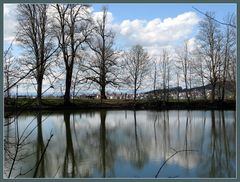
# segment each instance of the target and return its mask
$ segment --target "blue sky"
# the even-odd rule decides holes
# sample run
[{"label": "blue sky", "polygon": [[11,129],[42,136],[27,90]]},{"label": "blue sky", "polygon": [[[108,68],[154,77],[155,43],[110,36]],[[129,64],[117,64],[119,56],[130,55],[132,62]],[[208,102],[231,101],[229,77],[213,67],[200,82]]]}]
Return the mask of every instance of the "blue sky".
[{"label": "blue sky", "polygon": [[[102,7],[105,5],[107,6],[109,11],[113,14],[114,20],[113,18],[113,23],[120,23],[126,19],[133,20],[137,19],[151,21],[152,19],[159,18],[163,20],[170,17],[175,17],[186,12],[195,12],[200,19],[204,17],[203,15],[192,8],[193,6],[203,12],[211,11],[215,13],[216,19],[223,21],[224,17],[229,13],[236,12],[236,8],[237,8],[236,4],[232,3],[221,3],[223,4],[215,3],[204,4],[200,3],[195,3],[191,4],[187,3],[145,3],[139,4],[141,3],[135,3],[123,4],[115,3],[117,4],[92,4],[95,11],[101,11]],[[197,26],[194,26],[192,31],[189,35],[189,38],[194,37],[197,33]]]},{"label": "blue sky", "polygon": [[163,3],[147,3],[143,4],[137,3],[121,4],[115,3],[117,4],[92,4],[95,11],[100,11],[103,5],[107,5],[110,12],[111,11],[115,16],[117,22],[122,21],[122,20],[131,18],[132,19],[145,19],[149,20],[157,17],[161,17],[162,19],[170,17],[173,17],[188,11],[196,11],[191,7],[193,6],[204,12],[209,11],[217,12],[216,13],[216,17],[222,19],[227,13],[228,12],[232,12],[236,11],[236,4],[232,3],[221,3],[223,4],[215,3],[202,4],[200,3],[189,4],[187,3],[177,3],[179,4],[173,3],[169,4]]}]

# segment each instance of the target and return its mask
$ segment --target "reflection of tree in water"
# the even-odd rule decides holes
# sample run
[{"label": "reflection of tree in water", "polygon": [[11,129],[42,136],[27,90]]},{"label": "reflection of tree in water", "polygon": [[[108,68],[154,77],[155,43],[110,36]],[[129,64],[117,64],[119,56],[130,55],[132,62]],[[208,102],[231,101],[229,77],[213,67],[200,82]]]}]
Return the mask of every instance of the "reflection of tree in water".
[{"label": "reflection of tree in water", "polygon": [[71,113],[73,114],[73,117],[77,115],[76,114],[78,115],[80,119],[81,119],[83,115],[89,118],[90,118],[94,117],[96,112],[91,110],[84,110],[84,112],[77,112],[73,113],[75,112]]},{"label": "reflection of tree in water", "polygon": [[[154,160],[163,160],[167,158],[174,152],[171,147],[177,150],[184,149],[197,149],[200,153],[179,153],[167,163],[169,164],[176,164],[182,167],[197,170],[197,176],[202,177],[234,177],[235,173],[235,165],[234,161],[236,156],[235,149],[235,129],[236,123],[228,120],[235,117],[228,112],[216,111],[210,112],[206,111],[201,115],[200,119],[196,119],[195,112],[180,111],[185,117],[179,116],[179,111],[173,112],[164,111],[147,113],[147,122],[142,115],[146,113],[136,111],[122,114],[128,123],[123,122],[115,123],[110,120],[111,114],[108,116],[106,111],[102,110],[101,112],[95,112],[95,116],[91,115],[80,117],[80,115],[70,115],[70,113],[65,113],[64,118],[64,132],[58,136],[61,136],[59,142],[54,144],[55,150],[51,151],[47,149],[47,156],[44,155],[39,166],[23,177],[54,177],[57,172],[57,176],[70,177],[87,177],[91,176],[114,177],[114,171],[116,158],[120,156],[120,160],[124,158],[124,162],[129,163],[140,173],[149,159]],[[28,152],[32,153],[30,149],[34,146],[36,153],[31,157],[26,159],[27,163],[21,171],[25,172],[30,168],[36,165],[36,162],[39,161],[48,142],[44,138],[43,116],[36,116],[33,126],[36,126],[36,136],[32,145],[26,146]],[[51,166],[47,164],[47,157],[53,161],[57,161],[56,150],[61,153],[59,163],[55,163]],[[55,145],[64,147],[63,151],[55,148]],[[178,175],[183,178],[182,174],[173,172],[172,175]],[[93,118],[99,120],[92,124]],[[10,127],[10,134],[14,136],[11,132],[14,128]],[[17,165],[17,173],[21,167]],[[89,122],[81,122],[88,121],[86,117],[90,118]],[[5,129],[7,136],[8,134],[7,127]],[[164,176],[164,172],[158,176]],[[211,113],[207,117],[206,113]],[[19,157],[25,156],[19,154]],[[171,117],[175,118],[174,122]],[[52,147],[54,143],[50,143]],[[58,170],[58,166],[62,167]],[[165,166],[165,170],[169,169]],[[21,154],[26,154],[22,151]],[[50,154],[53,157],[49,158]],[[12,175],[14,177],[16,173]]]},{"label": "reflection of tree in water", "polygon": [[189,168],[189,155],[188,157],[189,152],[186,150],[191,149],[192,149],[191,142],[192,144],[191,139],[191,129],[190,131],[191,127],[190,129],[192,123],[191,122],[192,118],[191,115],[191,111],[188,110],[187,113],[186,121],[185,130],[185,151],[186,149],[185,154],[186,166],[187,172]]},{"label": "reflection of tree in water", "polygon": [[11,129],[11,124],[12,118],[5,118],[5,124],[6,124],[4,132],[5,136],[4,137],[4,172],[5,176],[9,176],[8,175],[12,161],[15,150],[15,140],[13,132],[14,134],[15,132],[12,127]]},{"label": "reflection of tree in water", "polygon": [[100,127],[100,158],[99,162],[100,166],[99,166],[101,170],[103,173],[103,177],[106,177],[106,149],[107,145],[106,140],[106,122],[105,124],[106,116],[106,111],[104,111],[100,113],[101,122]]},{"label": "reflection of tree in water", "polygon": [[38,113],[37,118],[37,141],[36,158],[36,165],[39,161],[40,162],[39,164],[36,168],[34,172],[33,178],[34,177],[45,177],[45,173],[46,167],[45,163],[46,157],[46,153],[44,153],[45,146],[44,143],[42,131],[42,114],[40,113]]},{"label": "reflection of tree in water", "polygon": [[[236,128],[230,127],[232,125],[226,125],[224,113],[224,111],[213,111],[212,109],[211,114],[211,137],[210,146],[209,144],[210,151],[208,154],[204,154],[203,156],[204,162],[202,163],[203,167],[202,166],[203,171],[199,171],[200,175],[207,174],[207,177],[231,177],[235,176],[235,163],[230,162],[234,160],[236,156],[235,151],[235,137],[233,131]],[[208,174],[203,170],[208,170]]]},{"label": "reflection of tree in water", "polygon": [[100,128],[98,138],[99,136],[99,144],[98,148],[99,148],[98,152],[99,152],[98,156],[99,156],[97,165],[99,169],[102,173],[102,177],[107,177],[108,171],[108,170],[113,169],[116,153],[117,149],[116,148],[116,144],[111,140],[110,135],[110,130],[109,132],[106,128],[106,117],[107,113],[106,110],[102,110],[100,113]]},{"label": "reflection of tree in water", "polygon": [[[163,157],[165,160],[167,156],[166,156],[169,151],[171,143],[171,137],[169,119],[169,112],[167,111],[154,111],[156,112],[152,112],[151,115],[147,116],[149,117],[149,120],[153,121],[154,138],[155,144],[155,152],[159,153],[163,153]],[[179,124],[178,122],[178,126],[180,126]]]},{"label": "reflection of tree in water", "polygon": [[203,145],[205,137],[205,131],[206,127],[205,129],[206,123],[206,111],[201,112],[203,113],[202,120],[203,123],[202,128],[201,141],[200,146],[200,150],[202,156],[203,153]]},{"label": "reflection of tree in water", "polygon": [[154,143],[158,144],[155,146],[158,150],[157,151],[159,154],[160,155],[162,154],[164,160],[166,160],[167,157],[171,146],[171,140],[169,118],[169,112],[167,111],[162,111],[157,113],[157,123],[154,122],[154,128],[157,127],[156,132],[158,135],[155,140],[159,141]]},{"label": "reflection of tree in water", "polygon": [[[22,127],[18,122],[19,116],[16,116],[14,123],[17,123],[10,128],[15,131],[19,131],[16,133],[14,132],[9,135],[10,139],[14,136],[14,142],[11,142],[12,146],[14,146],[10,148],[14,150],[11,152],[17,154],[13,168],[13,172],[14,171],[10,177],[32,177],[36,178],[41,177],[46,177],[48,170],[46,162],[47,162],[46,155],[47,148],[50,141],[53,135],[52,134],[46,143],[46,146],[44,143],[42,125],[43,120],[42,117],[42,113],[38,112],[27,125]],[[36,130],[37,138],[32,141],[31,137]],[[17,149],[15,146],[17,146],[18,150]],[[36,123],[33,121],[37,121]]]},{"label": "reflection of tree in water", "polygon": [[74,150],[72,138],[71,132],[70,121],[70,113],[66,112],[65,114],[64,112],[64,121],[66,129],[66,150],[64,160],[63,173],[63,177],[75,177],[76,173],[75,174],[76,166],[75,158],[74,154]]},{"label": "reflection of tree in water", "polygon": [[133,113],[134,119],[134,136],[130,136],[130,140],[134,138],[135,141],[133,142],[136,143],[131,145],[133,146],[129,146],[128,151],[129,149],[130,159],[130,163],[135,167],[139,169],[143,168],[145,164],[148,160],[148,156],[147,145],[148,144],[144,143],[143,135],[142,137],[141,132],[138,131],[137,121],[136,112],[134,109]]}]

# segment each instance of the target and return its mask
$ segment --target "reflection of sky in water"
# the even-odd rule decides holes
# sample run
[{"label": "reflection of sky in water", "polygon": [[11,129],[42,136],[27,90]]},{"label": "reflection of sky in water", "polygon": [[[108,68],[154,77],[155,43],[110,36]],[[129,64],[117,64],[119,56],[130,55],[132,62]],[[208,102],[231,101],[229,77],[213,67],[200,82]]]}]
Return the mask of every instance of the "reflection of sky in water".
[{"label": "reflection of sky in water", "polygon": [[[48,147],[45,157],[45,177],[62,177],[64,168],[69,176],[74,171],[75,177],[100,177],[104,176],[109,177],[148,177],[153,178],[161,165],[175,150],[191,149],[198,150],[197,152],[182,152],[177,154],[167,162],[160,172],[159,177],[235,177],[235,122],[235,111],[225,111],[223,117],[223,113],[219,111],[215,111],[213,116],[211,111],[171,111],[167,112],[159,111],[136,111],[136,125],[133,111],[106,111],[105,131],[100,119],[105,114],[98,112],[83,112],[75,113],[70,115],[70,121],[65,121],[63,114],[42,114],[42,135],[45,146],[52,130],[54,135]],[[33,121],[28,130],[29,131],[38,124],[33,115],[23,115],[18,118],[21,134],[30,121]],[[36,152],[37,148],[37,128],[28,138],[29,144],[25,146],[27,152]],[[35,154],[15,164],[16,169],[22,167],[22,171],[32,167],[36,159]],[[71,141],[66,142],[66,122],[70,122],[70,131]],[[215,128],[212,127],[212,118],[215,118]],[[31,177],[33,173],[29,172],[25,177]],[[73,153],[75,164],[70,159]],[[13,128],[10,128],[10,135],[13,135]],[[69,146],[72,142],[73,146],[73,152]],[[66,163],[66,155],[68,158],[68,163]],[[17,169],[15,173],[19,173]]]}]

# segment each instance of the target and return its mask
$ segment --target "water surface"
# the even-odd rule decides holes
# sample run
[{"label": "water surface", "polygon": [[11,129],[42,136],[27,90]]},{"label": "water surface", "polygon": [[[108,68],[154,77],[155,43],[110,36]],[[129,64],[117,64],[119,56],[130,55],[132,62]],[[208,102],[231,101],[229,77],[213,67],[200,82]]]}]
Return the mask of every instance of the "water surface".
[{"label": "water surface", "polygon": [[[22,143],[17,154],[17,159],[13,166],[11,177],[28,178],[36,177],[47,178],[100,178],[104,177],[111,178],[154,178],[157,174],[157,178],[167,178],[171,177],[178,178],[236,178],[236,115],[235,111],[136,111],[125,110],[113,111],[103,110],[101,111],[81,111],[73,113],[69,112],[61,113],[40,113],[22,114],[11,124],[4,128],[5,141],[4,170],[4,175],[8,176],[10,170],[12,165],[12,159],[16,150],[16,127],[18,122],[18,132],[21,139]],[[6,123],[14,119],[6,119]],[[162,165],[162,167],[158,175],[157,173]],[[175,153],[174,157],[168,158]],[[52,138],[49,137],[53,134]]]}]

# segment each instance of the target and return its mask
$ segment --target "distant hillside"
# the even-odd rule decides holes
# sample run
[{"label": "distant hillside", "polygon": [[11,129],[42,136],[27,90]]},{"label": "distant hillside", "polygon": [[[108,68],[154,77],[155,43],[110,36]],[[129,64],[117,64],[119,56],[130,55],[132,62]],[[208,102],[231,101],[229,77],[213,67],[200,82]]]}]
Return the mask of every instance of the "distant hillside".
[{"label": "distant hillside", "polygon": [[[186,92],[186,89],[184,89],[181,87],[172,87],[174,88],[170,88],[169,91],[167,88],[166,93],[167,91],[172,92]],[[233,83],[229,82],[226,82],[225,86],[225,90],[228,91],[233,91],[234,85],[233,87]],[[162,89],[155,89],[157,90],[153,90],[146,92],[143,93],[145,94],[153,94],[162,93],[165,91]],[[194,91],[192,90],[197,91],[201,92],[204,88],[203,86],[198,86],[200,87],[194,87],[190,89],[187,90],[191,91],[189,90]],[[206,86],[205,84],[205,88],[206,90],[210,90],[212,89],[212,85],[211,84],[207,84]],[[216,89],[218,88],[220,83],[217,83],[216,88]]]}]

